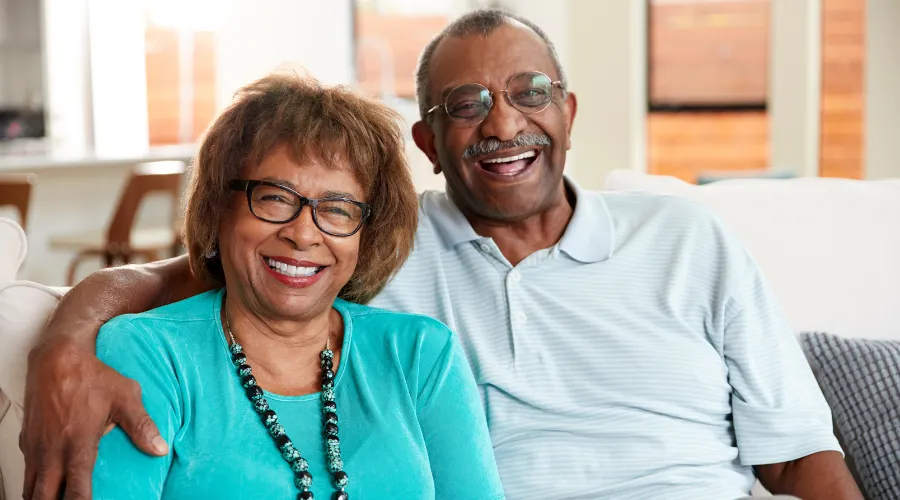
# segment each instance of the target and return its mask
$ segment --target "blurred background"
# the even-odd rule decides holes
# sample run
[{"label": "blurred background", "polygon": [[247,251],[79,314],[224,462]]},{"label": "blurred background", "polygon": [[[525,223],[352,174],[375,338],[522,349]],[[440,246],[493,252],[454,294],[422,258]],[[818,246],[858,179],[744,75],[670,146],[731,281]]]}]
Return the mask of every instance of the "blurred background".
[{"label": "blurred background", "polygon": [[[420,50],[449,20],[475,7],[499,6],[527,17],[545,29],[555,44],[580,103],[566,171],[585,187],[600,190],[610,170],[629,169],[704,183],[732,177],[842,177],[858,179],[900,178],[900,54],[900,0],[891,0],[322,0],[0,0],[0,214],[23,222],[29,241],[28,261],[19,278],[51,284],[73,282],[101,266],[164,257],[180,250],[173,242],[183,175],[179,162],[189,162],[199,136],[240,86],[276,68],[302,68],[326,83],[352,84],[390,103],[410,125],[417,119],[413,72]],[[409,156],[418,189],[443,189],[443,177],[434,176],[426,159],[409,140]]]}]

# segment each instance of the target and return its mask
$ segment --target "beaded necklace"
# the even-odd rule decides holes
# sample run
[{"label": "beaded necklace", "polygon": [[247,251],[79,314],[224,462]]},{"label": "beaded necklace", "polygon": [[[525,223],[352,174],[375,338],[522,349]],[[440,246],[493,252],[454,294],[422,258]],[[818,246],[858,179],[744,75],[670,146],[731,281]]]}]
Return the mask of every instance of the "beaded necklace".
[{"label": "beaded necklace", "polygon": [[[231,329],[227,314],[224,314],[226,327],[231,343],[229,347],[238,376],[247,396],[282,455],[294,473],[294,483],[299,490],[298,500],[314,500],[313,494],[309,489],[312,483],[312,476],[308,469],[309,465],[287,436],[284,427],[278,423],[278,416],[270,407],[249,366],[241,345],[236,341]],[[325,349],[320,353],[320,364],[323,370],[321,389],[321,396],[323,411],[323,435],[325,443],[325,453],[332,479],[333,486],[337,489],[332,496],[332,500],[349,500],[349,496],[345,489],[349,482],[349,477],[343,470],[338,433],[338,420],[335,399],[333,361],[334,353],[330,349],[330,341],[326,341]]]}]

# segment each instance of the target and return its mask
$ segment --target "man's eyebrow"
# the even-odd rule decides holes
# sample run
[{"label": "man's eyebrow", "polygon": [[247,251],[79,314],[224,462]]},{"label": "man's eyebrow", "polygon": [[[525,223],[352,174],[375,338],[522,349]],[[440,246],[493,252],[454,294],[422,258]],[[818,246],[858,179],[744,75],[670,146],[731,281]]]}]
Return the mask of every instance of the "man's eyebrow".
[{"label": "man's eyebrow", "polygon": [[441,93],[440,96],[440,100],[442,104],[447,98],[449,94],[453,90],[457,87],[455,84],[454,86],[445,88]]},{"label": "man's eyebrow", "polygon": [[445,102],[450,93],[457,88],[466,85],[472,84],[475,82],[466,82],[462,83],[454,84],[444,88],[441,93],[440,97],[441,103]]}]

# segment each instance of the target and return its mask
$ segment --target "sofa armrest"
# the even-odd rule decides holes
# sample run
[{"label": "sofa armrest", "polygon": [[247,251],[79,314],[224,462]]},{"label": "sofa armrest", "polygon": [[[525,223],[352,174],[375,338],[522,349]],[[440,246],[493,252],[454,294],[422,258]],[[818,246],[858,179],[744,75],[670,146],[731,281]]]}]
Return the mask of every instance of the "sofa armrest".
[{"label": "sofa armrest", "polygon": [[36,343],[45,325],[66,289],[49,287],[26,281],[15,281],[0,289],[0,383],[0,393],[7,404],[0,403],[0,474],[3,483],[0,487],[0,500],[5,493],[6,499],[21,498],[24,479],[24,461],[18,446],[18,436],[22,423],[26,373],[28,353]]}]

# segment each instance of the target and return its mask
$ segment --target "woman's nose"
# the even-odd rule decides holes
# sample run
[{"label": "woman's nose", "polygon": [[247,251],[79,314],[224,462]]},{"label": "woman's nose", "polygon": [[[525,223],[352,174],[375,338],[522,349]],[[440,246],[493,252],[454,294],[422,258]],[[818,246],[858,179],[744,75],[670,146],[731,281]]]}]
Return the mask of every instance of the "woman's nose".
[{"label": "woman's nose", "polygon": [[284,225],[279,232],[279,236],[291,242],[299,249],[318,244],[322,242],[322,233],[316,225],[314,219],[313,208],[308,205],[302,208],[299,215],[292,221]]}]

